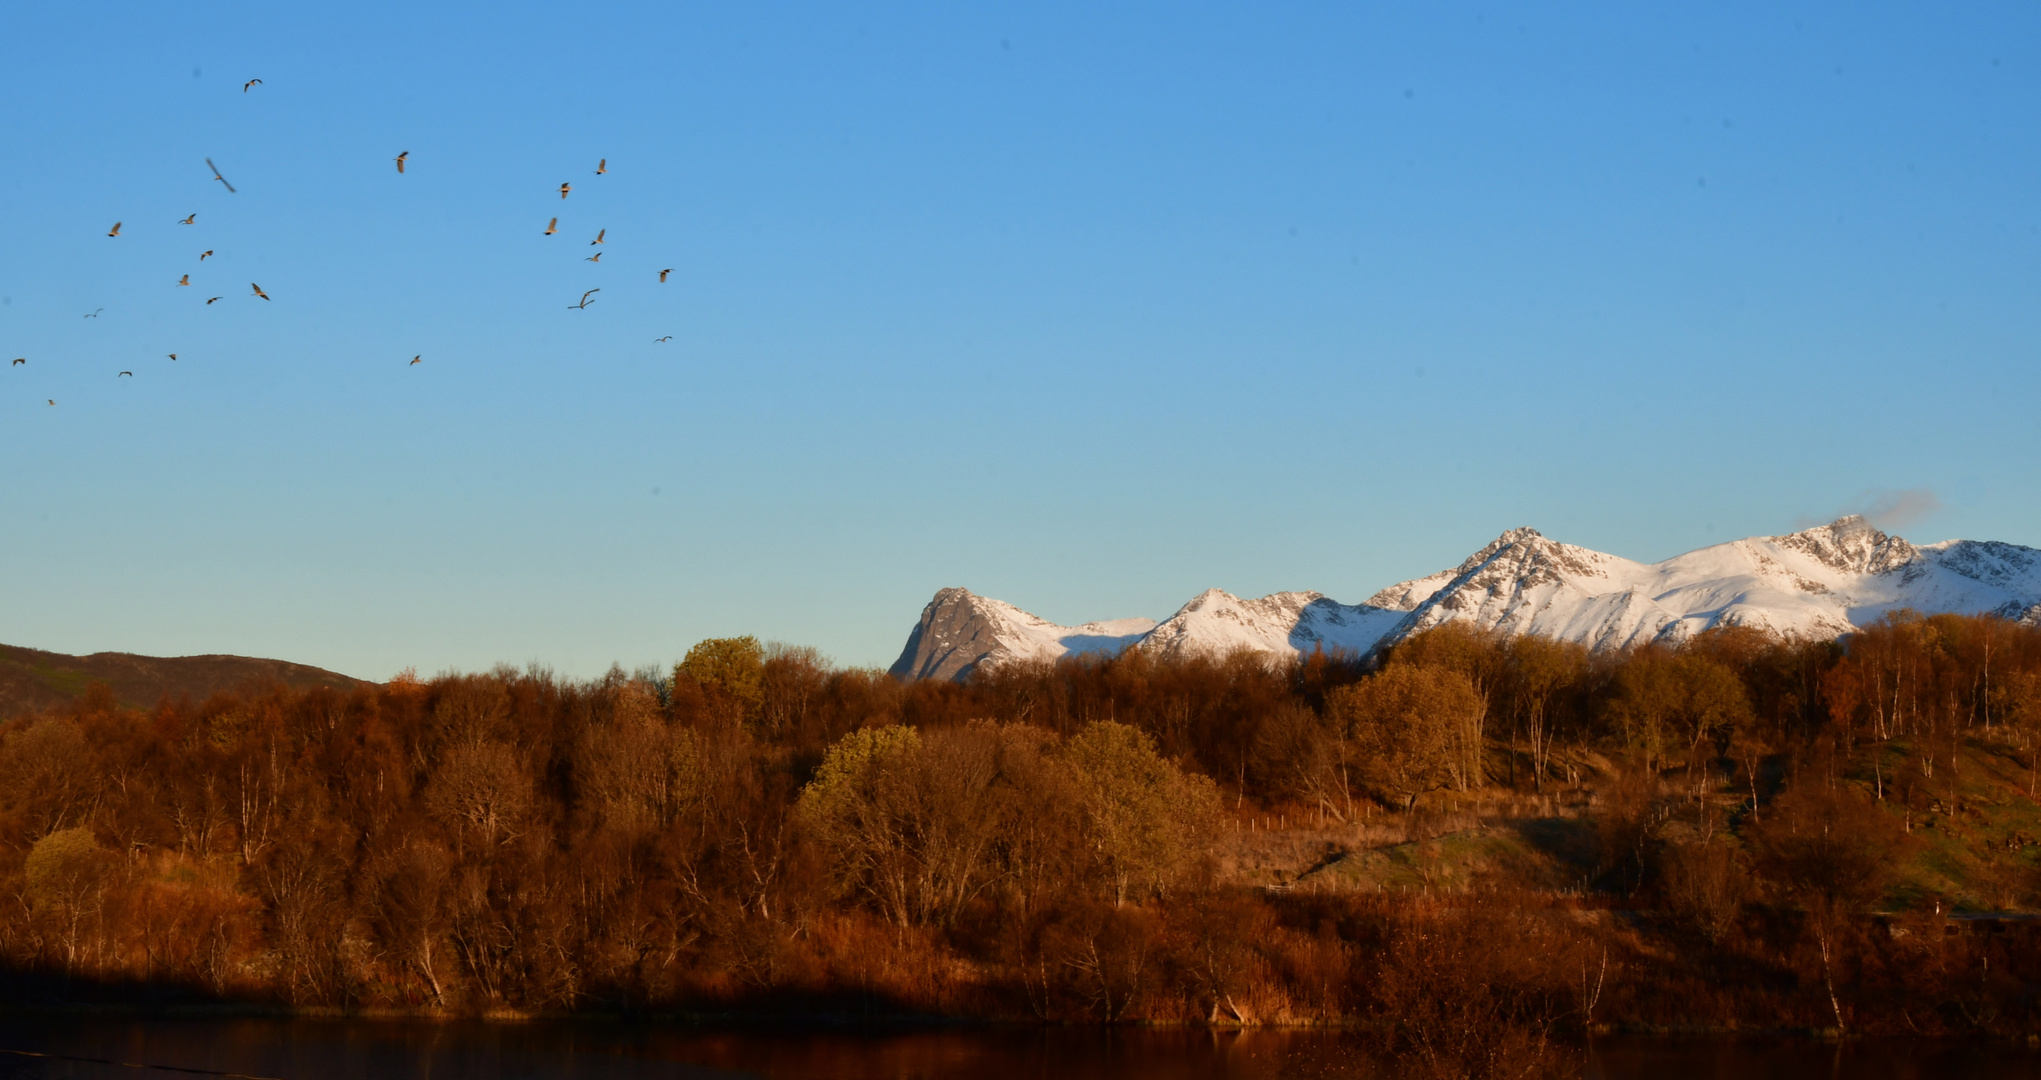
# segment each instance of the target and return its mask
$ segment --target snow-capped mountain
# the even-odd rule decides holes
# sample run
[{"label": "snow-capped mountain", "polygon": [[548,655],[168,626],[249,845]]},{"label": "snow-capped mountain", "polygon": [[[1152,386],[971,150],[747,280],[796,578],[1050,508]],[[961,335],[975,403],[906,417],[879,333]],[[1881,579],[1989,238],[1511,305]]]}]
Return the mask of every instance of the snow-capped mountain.
[{"label": "snow-capped mountain", "polygon": [[1225,653],[1243,647],[1263,652],[1308,653],[1319,647],[1328,652],[1364,653],[1407,616],[1409,608],[1377,606],[1374,601],[1354,606],[1342,605],[1316,592],[1284,592],[1257,599],[1238,598],[1218,589],[1208,589],[1178,610],[1171,618],[1153,628],[1137,644],[1167,657]]},{"label": "snow-capped mountain", "polygon": [[1061,627],[1012,606],[955,588],[940,591],[925,609],[892,673],[903,678],[962,678],[982,666],[1136,647],[1173,657],[1224,654],[1240,648],[1286,656],[1322,650],[1363,654],[1444,622],[1459,621],[1508,634],[1534,633],[1610,650],[1653,641],[1678,642],[1714,626],[1747,625],[1799,637],[1837,637],[1901,607],[1927,612],[1991,613],[2032,625],[2041,624],[2041,550],[2003,543],[1954,540],[1919,547],[1852,516],[1799,533],[1732,541],[1649,565],[1550,540],[1530,528],[1510,530],[1451,570],[1390,586],[1359,605],[1343,605],[1317,592],[1285,592],[1251,600],[1208,589],[1160,624],[1141,617]]},{"label": "snow-capped mountain", "polygon": [[903,653],[890,670],[894,677],[963,679],[981,665],[993,666],[1012,660],[1051,660],[1066,655],[1093,652],[1117,653],[1141,639],[1158,625],[1152,619],[1134,618],[1094,622],[1072,627],[1056,625],[1002,601],[978,596],[961,587],[938,590],[910,635]]}]

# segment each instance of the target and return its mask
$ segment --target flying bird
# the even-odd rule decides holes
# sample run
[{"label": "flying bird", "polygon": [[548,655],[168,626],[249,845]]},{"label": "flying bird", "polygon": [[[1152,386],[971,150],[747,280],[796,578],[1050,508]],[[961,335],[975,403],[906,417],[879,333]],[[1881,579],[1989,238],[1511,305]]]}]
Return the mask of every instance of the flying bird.
[{"label": "flying bird", "polygon": [[560,187],[560,195],[563,200],[567,197],[572,185],[564,181]]},{"label": "flying bird", "polygon": [[597,238],[591,242],[591,246],[596,245],[600,245],[604,243],[604,238],[606,234],[606,229],[599,230]]},{"label": "flying bird", "polygon": [[194,224],[196,215],[194,212],[193,214],[184,219],[179,222],[180,224],[189,225]]},{"label": "flying bird", "polygon": [[52,399],[47,399],[48,405],[53,406],[57,403]]},{"label": "flying bird", "polygon": [[187,274],[183,275],[177,285],[181,287],[190,285],[188,272]]},{"label": "flying bird", "polygon": [[231,183],[227,181],[208,156],[205,160],[217,180],[219,180],[227,189],[231,193],[235,193],[235,189]]},{"label": "flying bird", "polygon": [[178,358],[176,353],[170,353],[172,354],[167,354],[169,359],[175,362]]},{"label": "flying bird", "polygon": [[99,316],[99,314],[105,309],[101,308],[95,310],[95,312],[84,315],[83,318],[94,318]]},{"label": "flying bird", "polygon": [[244,94],[254,85],[262,84],[262,80],[259,78],[254,78],[244,84]]},{"label": "flying bird", "polygon": [[214,253],[210,248],[199,256],[199,261],[202,261]]},{"label": "flying bird", "polygon": [[410,360],[410,365],[416,365],[421,362],[422,356],[416,354],[411,362]]},{"label": "flying bird", "polygon": [[408,151],[403,151],[394,159],[398,172],[401,174],[405,172],[405,161],[408,156]]},{"label": "flying bird", "polygon": [[117,377],[132,377],[133,373],[130,371],[122,371],[118,373]]},{"label": "flying bird", "polygon": [[599,161],[598,169],[594,171],[598,175],[606,174],[606,158],[604,158]]},{"label": "flying bird", "polygon": [[122,223],[117,221],[107,235],[110,237],[118,237]]},{"label": "flying bird", "polygon": [[550,221],[548,226],[543,235],[554,235],[557,231],[557,217],[553,217]]},{"label": "flying bird", "polygon": [[12,361],[12,366],[22,365],[26,363],[26,358],[17,358]]},{"label": "flying bird", "polygon": [[659,271],[659,280],[661,283],[665,283],[669,274],[674,271],[670,268]]},{"label": "flying bird", "polygon": [[570,305],[570,310],[575,309],[584,309],[591,300],[592,294],[601,290],[597,288],[589,290],[583,294],[580,302],[576,305]]},{"label": "flying bird", "polygon": [[208,305],[210,305],[219,300],[223,297],[216,296],[208,299],[205,303]]},{"label": "flying bird", "polygon": [[667,335],[657,339],[655,339],[655,343],[663,343],[671,340],[672,335]]},{"label": "flying bird", "polygon": [[599,263],[602,253],[598,252],[593,256],[587,258],[584,261]]},{"label": "flying bird", "polygon": [[257,283],[251,283],[251,287],[253,291],[253,295],[267,301],[270,299]]}]

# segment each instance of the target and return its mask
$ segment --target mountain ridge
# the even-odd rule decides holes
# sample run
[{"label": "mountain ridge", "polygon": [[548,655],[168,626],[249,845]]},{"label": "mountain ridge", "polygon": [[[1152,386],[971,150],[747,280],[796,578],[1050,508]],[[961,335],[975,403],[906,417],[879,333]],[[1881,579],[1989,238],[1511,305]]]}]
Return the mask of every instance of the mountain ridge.
[{"label": "mountain ridge", "polygon": [[1007,603],[954,588],[942,589],[924,610],[891,672],[898,678],[960,678],[1004,663],[1139,648],[1171,659],[1241,650],[1296,656],[1318,649],[1364,655],[1446,622],[1462,622],[1506,634],[1541,634],[1608,651],[1656,641],[1677,643],[1716,626],[1751,626],[1795,637],[1837,638],[1896,609],[1995,615],[2041,625],[2041,550],[2003,542],[1956,540],[1917,546],[1854,515],[1793,533],[1728,541],[1648,564],[1550,539],[1532,527],[1511,528],[1449,570],[1387,586],[1358,604],[1344,605],[1319,592],[1295,591],[1248,599],[1208,588],[1161,622],[1136,617],[1062,627]]},{"label": "mountain ridge", "polygon": [[150,707],[165,695],[201,700],[215,692],[236,690],[252,684],[272,681],[296,688],[321,685],[343,690],[368,683],[325,669],[279,660],[219,654],[163,658],[122,652],[102,652],[79,656],[0,644],[0,720],[67,702],[81,696],[92,683],[106,682],[120,703],[133,707]]}]

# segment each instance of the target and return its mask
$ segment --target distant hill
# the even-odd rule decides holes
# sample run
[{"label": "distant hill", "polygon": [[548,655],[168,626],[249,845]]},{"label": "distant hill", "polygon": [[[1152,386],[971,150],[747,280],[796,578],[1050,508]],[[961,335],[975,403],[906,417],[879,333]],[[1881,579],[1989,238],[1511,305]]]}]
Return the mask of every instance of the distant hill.
[{"label": "distant hill", "polygon": [[239,689],[252,683],[277,682],[296,688],[324,686],[347,690],[363,681],[319,668],[277,660],[225,655],[209,655],[165,658],[113,652],[76,656],[0,644],[0,720],[65,702],[82,695],[92,682],[106,682],[123,704],[139,707],[154,705],[165,693],[174,699],[188,694],[196,702],[215,692]]}]

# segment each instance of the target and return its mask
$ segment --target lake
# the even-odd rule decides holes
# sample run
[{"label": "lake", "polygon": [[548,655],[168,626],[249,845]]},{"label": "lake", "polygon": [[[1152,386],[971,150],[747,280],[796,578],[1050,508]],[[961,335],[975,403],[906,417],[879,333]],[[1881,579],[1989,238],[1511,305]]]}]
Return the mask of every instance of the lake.
[{"label": "lake", "polygon": [[[1035,1080],[1390,1077],[1402,1073],[1394,1061],[1371,1061],[1364,1040],[1339,1033],[1278,1031],[1220,1032],[1178,1029],[959,1029],[882,1033],[703,1029],[618,1022],[448,1023],[299,1019],[95,1019],[0,1017],[0,1079],[233,1076],[304,1080],[454,1080],[552,1077],[616,1080],[753,1076],[842,1080]],[[2009,1044],[1886,1040],[1835,1044],[1789,1039],[1656,1039],[1623,1037],[1598,1040],[1579,1074],[1600,1080],[1823,1077],[1837,1079],[2041,1078],[2041,1053]]]}]

